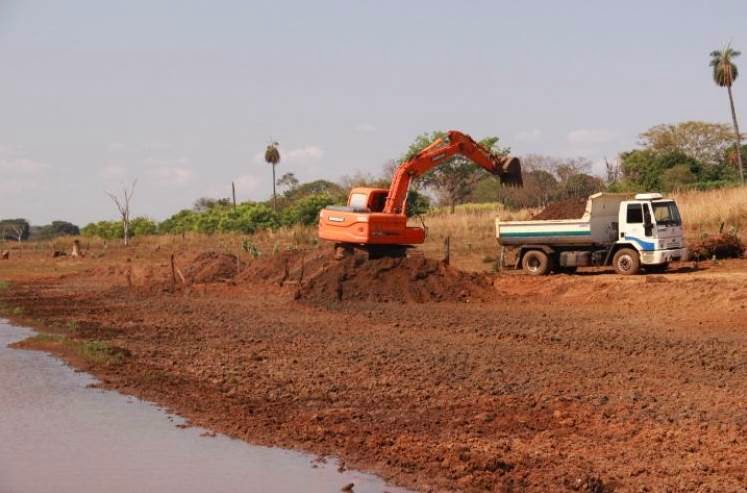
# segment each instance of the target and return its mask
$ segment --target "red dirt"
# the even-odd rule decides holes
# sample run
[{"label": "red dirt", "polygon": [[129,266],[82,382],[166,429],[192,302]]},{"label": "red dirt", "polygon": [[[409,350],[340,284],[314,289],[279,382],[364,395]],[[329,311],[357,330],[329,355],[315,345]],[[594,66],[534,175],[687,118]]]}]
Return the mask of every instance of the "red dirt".
[{"label": "red dirt", "polygon": [[372,301],[379,302],[422,303],[432,301],[459,301],[486,300],[494,298],[491,278],[483,274],[466,273],[436,261],[419,256],[406,258],[385,258],[374,260],[367,260],[362,256],[355,256],[332,264],[325,270],[308,280],[299,293],[299,298],[324,306],[332,303],[344,301]]},{"label": "red dirt", "polygon": [[[747,343],[743,320],[747,314],[747,261],[703,262],[698,271],[681,264],[665,275],[628,277],[598,272],[538,278],[509,274],[496,276],[493,289],[481,283],[494,277],[476,277],[477,294],[490,291],[492,297],[480,303],[462,303],[457,290],[444,302],[383,303],[355,294],[376,279],[406,297],[412,273],[425,272],[426,291],[438,284],[461,286],[470,279],[427,260],[377,261],[367,266],[336,263],[320,252],[291,252],[255,259],[230,283],[197,283],[175,292],[139,289],[170,277],[168,254],[131,249],[77,261],[51,259],[45,254],[30,252],[0,264],[0,278],[11,284],[0,292],[0,302],[16,321],[81,340],[100,340],[128,355],[115,363],[86,365],[105,385],[156,402],[202,426],[253,442],[340,456],[348,467],[375,471],[393,482],[424,491],[743,491],[747,476]],[[334,275],[347,272],[341,301],[330,302]],[[193,255],[181,254],[177,262],[186,272]],[[293,301],[300,282],[305,299]]]},{"label": "red dirt", "polygon": [[533,220],[549,220],[572,219],[578,219],[582,217],[585,211],[587,203],[587,198],[579,198],[577,199],[569,199],[548,204],[541,212],[531,218]]},{"label": "red dirt", "polygon": [[231,254],[220,253],[213,251],[209,251],[197,255],[187,266],[184,270],[185,278],[192,283],[203,283],[222,282],[232,279],[239,273],[243,266],[239,265],[237,257]]}]

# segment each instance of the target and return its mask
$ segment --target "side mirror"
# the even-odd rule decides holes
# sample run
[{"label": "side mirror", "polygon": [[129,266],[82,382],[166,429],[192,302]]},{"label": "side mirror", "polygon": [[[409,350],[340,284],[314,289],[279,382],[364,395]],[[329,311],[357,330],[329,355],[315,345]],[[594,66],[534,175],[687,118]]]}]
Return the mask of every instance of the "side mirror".
[{"label": "side mirror", "polygon": [[644,224],[644,230],[645,236],[649,237],[653,235],[653,225],[650,221],[646,221]]}]

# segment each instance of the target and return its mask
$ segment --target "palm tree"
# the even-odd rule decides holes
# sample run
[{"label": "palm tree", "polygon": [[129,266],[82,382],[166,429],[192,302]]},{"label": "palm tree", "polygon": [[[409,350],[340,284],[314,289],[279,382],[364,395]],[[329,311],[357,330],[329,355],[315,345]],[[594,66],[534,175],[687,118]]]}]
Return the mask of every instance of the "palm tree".
[{"label": "palm tree", "polygon": [[738,167],[743,184],[744,182],[744,173],[741,152],[741,137],[735,110],[731,86],[738,76],[738,71],[737,67],[732,60],[742,54],[728,45],[721,50],[715,50],[710,53],[711,60],[710,65],[713,69],[713,77],[714,81],[718,86],[727,88],[730,102],[733,123],[736,136],[736,154]]},{"label": "palm tree", "polygon": [[276,211],[276,186],[275,171],[275,167],[280,160],[280,154],[278,148],[278,142],[273,142],[267,146],[265,154],[265,161],[272,166],[273,199],[273,210]]}]

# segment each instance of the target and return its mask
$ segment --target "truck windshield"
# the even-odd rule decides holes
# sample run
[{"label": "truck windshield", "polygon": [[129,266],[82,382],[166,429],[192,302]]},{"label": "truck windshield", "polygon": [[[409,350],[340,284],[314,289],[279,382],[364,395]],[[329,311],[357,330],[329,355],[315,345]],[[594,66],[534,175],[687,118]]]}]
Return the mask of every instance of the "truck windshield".
[{"label": "truck windshield", "polygon": [[667,201],[665,202],[652,202],[654,216],[657,224],[662,225],[672,225],[677,226],[681,225],[681,218],[676,203],[672,201]]}]

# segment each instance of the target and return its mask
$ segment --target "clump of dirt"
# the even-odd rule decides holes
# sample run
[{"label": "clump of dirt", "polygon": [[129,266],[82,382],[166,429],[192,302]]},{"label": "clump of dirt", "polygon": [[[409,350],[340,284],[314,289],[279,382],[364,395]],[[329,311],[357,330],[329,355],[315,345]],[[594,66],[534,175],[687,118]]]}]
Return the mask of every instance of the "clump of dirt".
[{"label": "clump of dirt", "polygon": [[691,252],[692,257],[698,259],[710,259],[714,257],[718,259],[733,258],[739,258],[743,256],[745,250],[745,246],[741,240],[736,234],[730,233],[724,233],[717,236],[711,236],[704,239],[692,247]]},{"label": "clump of dirt", "polygon": [[343,301],[360,301],[418,303],[433,301],[481,301],[495,298],[491,276],[487,274],[466,273],[437,261],[420,256],[368,260],[365,256],[359,255],[328,264],[301,286],[297,296],[302,300],[325,305]]},{"label": "clump of dirt", "polygon": [[184,275],[187,281],[191,283],[207,283],[222,282],[233,279],[243,267],[238,261],[235,255],[211,251],[198,254],[187,266],[184,270]]},{"label": "clump of dirt", "polygon": [[531,218],[533,220],[547,220],[570,219],[578,219],[583,216],[586,208],[587,202],[587,198],[574,198],[548,204],[542,211]]}]

